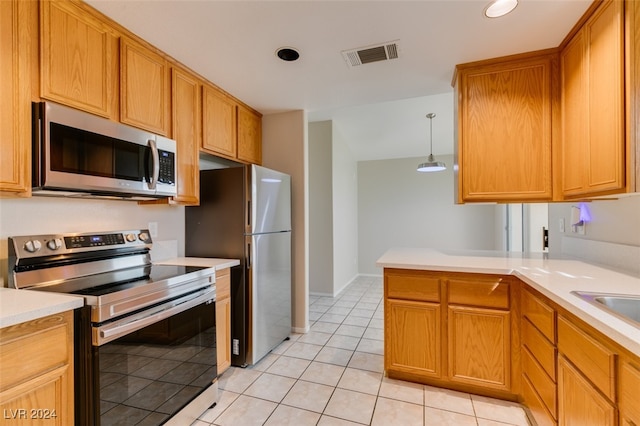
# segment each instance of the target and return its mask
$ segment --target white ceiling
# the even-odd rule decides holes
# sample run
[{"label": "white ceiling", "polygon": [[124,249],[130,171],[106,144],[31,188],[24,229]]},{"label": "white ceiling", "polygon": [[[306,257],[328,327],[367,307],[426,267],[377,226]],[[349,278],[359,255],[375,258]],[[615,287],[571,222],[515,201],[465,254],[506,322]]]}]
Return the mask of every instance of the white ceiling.
[{"label": "white ceiling", "polygon": [[[272,1],[162,0],[87,0],[89,4],[235,96],[264,114],[303,109],[307,111],[310,122],[331,119],[349,145],[356,160],[365,160],[422,156],[428,154],[428,120],[424,116],[431,111],[437,114],[433,121],[433,151],[435,155],[453,153],[452,76],[456,64],[557,46],[590,4],[592,0],[523,0],[511,14],[497,19],[484,18],[482,12],[489,0],[358,1],[327,0]],[[343,58],[341,51],[387,42],[399,39],[400,58],[349,68]],[[283,62],[274,55],[281,46],[292,46],[301,53],[297,62]]]}]

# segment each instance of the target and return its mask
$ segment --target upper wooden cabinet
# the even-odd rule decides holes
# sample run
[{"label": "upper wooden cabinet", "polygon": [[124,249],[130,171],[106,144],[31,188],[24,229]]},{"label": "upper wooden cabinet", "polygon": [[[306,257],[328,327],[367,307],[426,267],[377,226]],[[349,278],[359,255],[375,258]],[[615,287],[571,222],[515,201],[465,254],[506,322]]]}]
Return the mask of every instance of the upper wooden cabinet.
[{"label": "upper wooden cabinet", "polygon": [[208,85],[204,85],[202,91],[202,146],[203,150],[214,155],[220,155],[230,158],[236,158],[237,152],[237,147],[236,143],[237,135],[237,127],[236,102],[231,98],[213,86]]},{"label": "upper wooden cabinet", "polygon": [[560,55],[561,61],[562,157],[562,191],[565,198],[589,195],[597,195],[623,191],[626,185],[624,95],[624,3],[620,1],[604,1],[562,50]]},{"label": "upper wooden cabinet", "polygon": [[238,159],[244,162],[255,164],[262,164],[262,129],[261,116],[255,112],[247,108],[242,105],[238,105],[237,110],[237,155]]},{"label": "upper wooden cabinet", "polygon": [[118,37],[112,28],[89,14],[79,4],[60,1],[41,1],[40,6],[40,16],[42,29],[40,33],[41,74],[41,98],[49,99],[79,109],[112,119],[117,119],[118,57]]},{"label": "upper wooden cabinet", "polygon": [[500,59],[460,65],[456,66],[455,91],[457,143],[454,147],[457,166],[457,202],[514,201],[550,201],[553,195],[552,180],[552,116],[554,109],[555,70],[558,55],[547,52]]},{"label": "upper wooden cabinet", "polygon": [[245,163],[262,164],[262,138],[261,115],[243,105],[219,89],[211,85],[204,85],[202,91],[202,151]]},{"label": "upper wooden cabinet", "polygon": [[154,132],[164,136],[169,136],[170,130],[170,106],[171,94],[169,63],[164,57],[140,44],[126,37],[122,37],[120,47],[121,66],[120,71],[120,106],[121,110],[120,121],[127,124]]},{"label": "upper wooden cabinet", "polygon": [[185,204],[199,204],[199,152],[201,136],[201,99],[200,80],[184,69],[173,67],[172,72],[172,86],[171,90],[172,100],[172,137],[176,140],[177,146],[178,171],[177,190],[177,195],[173,200]]},{"label": "upper wooden cabinet", "polygon": [[37,11],[36,4],[32,2],[0,1],[0,94],[0,175],[0,194],[5,195],[29,195],[31,184],[31,75],[32,67],[36,65],[31,56],[31,44],[37,36]]}]

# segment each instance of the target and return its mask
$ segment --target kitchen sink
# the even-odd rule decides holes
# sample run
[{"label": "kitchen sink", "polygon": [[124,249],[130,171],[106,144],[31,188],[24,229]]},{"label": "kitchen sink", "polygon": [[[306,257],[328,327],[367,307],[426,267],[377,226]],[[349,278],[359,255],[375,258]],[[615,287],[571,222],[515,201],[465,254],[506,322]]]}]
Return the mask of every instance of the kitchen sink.
[{"label": "kitchen sink", "polygon": [[578,296],[584,300],[638,327],[640,327],[640,295],[627,295],[589,292],[573,291],[572,293]]}]

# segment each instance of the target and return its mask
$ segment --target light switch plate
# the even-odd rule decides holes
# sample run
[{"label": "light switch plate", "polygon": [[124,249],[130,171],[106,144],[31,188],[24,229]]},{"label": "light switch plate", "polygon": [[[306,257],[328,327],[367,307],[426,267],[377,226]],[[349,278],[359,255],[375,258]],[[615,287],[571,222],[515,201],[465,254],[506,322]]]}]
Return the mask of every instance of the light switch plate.
[{"label": "light switch plate", "polygon": [[565,222],[564,218],[560,218],[559,221],[559,232],[564,233],[565,231]]}]

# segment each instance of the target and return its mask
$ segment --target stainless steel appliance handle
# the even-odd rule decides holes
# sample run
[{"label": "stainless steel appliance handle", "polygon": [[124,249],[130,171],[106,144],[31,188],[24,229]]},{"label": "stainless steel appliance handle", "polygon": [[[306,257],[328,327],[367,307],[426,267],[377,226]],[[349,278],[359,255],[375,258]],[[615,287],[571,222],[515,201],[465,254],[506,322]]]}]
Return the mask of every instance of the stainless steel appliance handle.
[{"label": "stainless steel appliance handle", "polygon": [[177,299],[153,309],[146,310],[139,316],[134,316],[129,319],[125,318],[122,322],[118,322],[99,327],[94,327],[92,331],[93,336],[93,344],[99,346],[155,323],[199,305],[203,303],[211,303],[215,301],[216,290],[214,286],[199,292]]},{"label": "stainless steel appliance handle", "polygon": [[155,140],[149,139],[148,141],[152,156],[153,162],[153,166],[151,180],[149,183],[149,189],[156,189],[156,186],[159,175],[159,171],[160,167],[159,162],[159,155],[157,146]]}]

